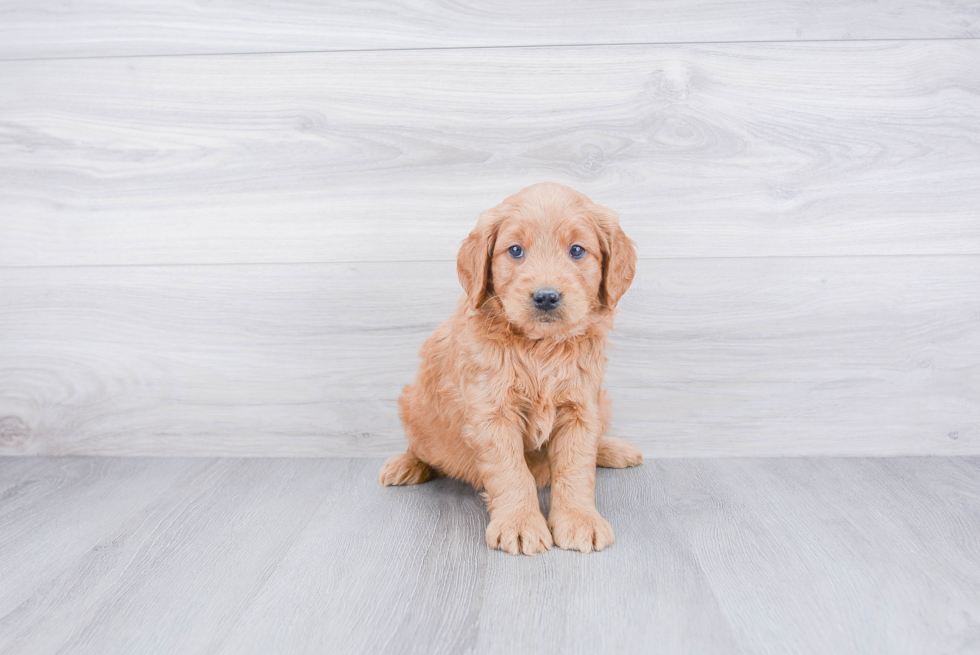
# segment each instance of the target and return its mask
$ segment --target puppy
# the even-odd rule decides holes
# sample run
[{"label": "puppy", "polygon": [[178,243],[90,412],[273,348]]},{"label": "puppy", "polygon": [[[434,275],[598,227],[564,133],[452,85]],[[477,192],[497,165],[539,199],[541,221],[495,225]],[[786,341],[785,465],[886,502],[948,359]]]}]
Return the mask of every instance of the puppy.
[{"label": "puppy", "polygon": [[[533,555],[553,546],[585,552],[600,551],[614,542],[614,531],[594,506],[595,466],[619,468],[640,464],[643,455],[627,441],[604,436],[609,420],[609,400],[601,388],[606,361],[605,348],[617,303],[633,281],[636,259],[634,244],[622,231],[615,214],[568,187],[544,182],[524,189],[481,215],[477,225],[461,245],[456,264],[464,293],[452,317],[436,329],[421,350],[422,363],[413,384],[404,387],[399,411],[409,445],[406,453],[389,458],[379,474],[382,485],[420,484],[437,475],[450,475],[483,490],[491,518],[485,534],[489,546],[515,554]],[[551,509],[547,522],[540,509],[536,488],[551,484]]]}]

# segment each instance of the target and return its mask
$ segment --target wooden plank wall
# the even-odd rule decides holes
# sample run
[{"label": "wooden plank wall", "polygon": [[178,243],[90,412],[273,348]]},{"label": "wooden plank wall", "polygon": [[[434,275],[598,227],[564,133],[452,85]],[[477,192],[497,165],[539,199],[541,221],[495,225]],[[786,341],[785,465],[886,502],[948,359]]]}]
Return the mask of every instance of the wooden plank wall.
[{"label": "wooden plank wall", "polygon": [[562,181],[616,210],[642,254],[637,281],[622,305],[607,379],[616,407],[614,430],[652,455],[980,454],[980,4],[767,1],[696,6],[679,0],[655,4],[618,1],[600,5],[549,2],[368,5],[354,2],[317,5],[76,2],[58,5],[0,2],[0,454],[379,456],[403,447],[394,403],[400,386],[411,380],[420,343],[456,302],[455,251],[481,209],[538,180]]}]

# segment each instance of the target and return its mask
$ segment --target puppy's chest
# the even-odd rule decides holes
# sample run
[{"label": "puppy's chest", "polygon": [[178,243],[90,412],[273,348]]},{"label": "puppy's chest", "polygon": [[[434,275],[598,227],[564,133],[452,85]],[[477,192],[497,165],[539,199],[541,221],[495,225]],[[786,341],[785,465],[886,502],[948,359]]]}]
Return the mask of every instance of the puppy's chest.
[{"label": "puppy's chest", "polygon": [[525,450],[536,450],[547,442],[554,428],[557,408],[568,399],[570,389],[576,388],[583,382],[567,367],[553,367],[544,363],[539,365],[523,366],[515,367],[515,381],[514,390],[521,399],[522,410],[525,414],[527,429],[524,438]]},{"label": "puppy's chest", "polygon": [[527,430],[524,436],[525,450],[536,450],[543,446],[549,439],[554,428],[557,406],[552,399],[541,398],[535,403],[530,403],[525,407],[528,414]]}]

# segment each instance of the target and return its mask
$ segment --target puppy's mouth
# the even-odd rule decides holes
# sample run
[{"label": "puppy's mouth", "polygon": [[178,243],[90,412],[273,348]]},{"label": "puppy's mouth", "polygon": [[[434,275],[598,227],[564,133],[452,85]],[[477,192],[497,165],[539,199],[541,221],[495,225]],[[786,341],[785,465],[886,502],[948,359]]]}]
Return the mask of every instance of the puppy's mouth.
[{"label": "puppy's mouth", "polygon": [[552,311],[548,312],[540,311],[535,311],[535,321],[541,323],[549,324],[562,322],[564,319],[563,315],[559,312]]},{"label": "puppy's mouth", "polygon": [[521,320],[514,324],[523,334],[533,339],[550,338],[561,338],[578,334],[582,326],[571,318],[566,311],[551,310],[549,311],[533,310],[524,314]]}]

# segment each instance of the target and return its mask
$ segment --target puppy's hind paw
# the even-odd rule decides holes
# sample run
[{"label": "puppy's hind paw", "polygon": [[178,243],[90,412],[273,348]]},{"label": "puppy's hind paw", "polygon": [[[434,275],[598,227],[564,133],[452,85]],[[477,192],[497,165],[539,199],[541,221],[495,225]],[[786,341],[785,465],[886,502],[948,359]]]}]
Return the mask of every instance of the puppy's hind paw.
[{"label": "puppy's hind paw", "polygon": [[642,453],[633,445],[624,439],[603,436],[598,443],[597,466],[605,468],[625,468],[641,464],[643,460]]},{"label": "puppy's hind paw", "polygon": [[382,467],[378,477],[382,486],[388,486],[411,485],[424,483],[435,476],[435,471],[428,465],[409,453],[405,453],[389,458]]}]

